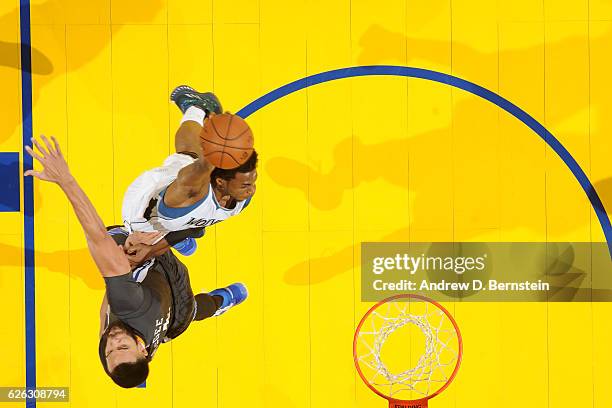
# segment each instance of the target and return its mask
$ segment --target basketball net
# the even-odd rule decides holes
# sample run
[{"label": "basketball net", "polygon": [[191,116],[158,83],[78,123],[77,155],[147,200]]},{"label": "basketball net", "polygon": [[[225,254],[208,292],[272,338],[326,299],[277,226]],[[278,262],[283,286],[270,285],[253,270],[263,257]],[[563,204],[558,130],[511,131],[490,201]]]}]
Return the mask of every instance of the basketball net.
[{"label": "basketball net", "polygon": [[[460,357],[460,335],[444,311],[427,301],[391,302],[372,310],[358,333],[357,341],[361,346],[356,347],[355,354],[362,372],[364,380],[380,394],[389,400],[391,407],[425,407],[429,398],[441,391],[452,379]],[[382,351],[389,338],[399,329],[409,325],[418,329],[424,336],[424,350],[413,367],[407,367],[399,372],[392,373],[381,357]]]}]

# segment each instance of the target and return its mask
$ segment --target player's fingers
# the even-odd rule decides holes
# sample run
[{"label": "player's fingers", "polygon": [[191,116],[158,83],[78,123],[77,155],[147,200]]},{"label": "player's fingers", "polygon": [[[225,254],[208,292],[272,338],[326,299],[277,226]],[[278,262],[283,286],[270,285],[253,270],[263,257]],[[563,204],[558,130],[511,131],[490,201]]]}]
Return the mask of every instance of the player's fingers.
[{"label": "player's fingers", "polygon": [[57,140],[54,136],[51,136],[51,138],[53,142],[55,149],[58,155],[63,158],[63,155],[60,148],[59,144]]},{"label": "player's fingers", "polygon": [[43,172],[31,170],[27,170],[23,175],[26,176],[30,176],[35,177],[40,180],[49,181],[49,179]]},{"label": "player's fingers", "polygon": [[143,243],[150,245],[154,243],[161,235],[162,237],[162,232],[157,231],[157,232],[146,233],[142,234],[145,235],[143,241]]},{"label": "player's fingers", "polygon": [[33,150],[30,146],[26,145],[25,148],[26,152],[31,156],[37,160],[42,162],[43,158],[35,152]]},{"label": "player's fingers", "polygon": [[142,261],[142,256],[140,256],[138,252],[128,252],[130,251],[126,252],[126,257],[129,261],[134,263],[138,263]]},{"label": "player's fingers", "polygon": [[156,232],[136,232],[132,234],[136,243],[141,244],[151,245],[154,242],[162,235],[162,233],[158,231],[154,231]]},{"label": "player's fingers", "polygon": [[[43,148],[36,138],[32,138],[31,140],[34,146],[42,153],[42,157],[48,156],[48,152]],[[39,160],[41,160],[40,158]]]},{"label": "player's fingers", "polygon": [[50,155],[55,156],[55,151],[51,145],[51,144],[47,137],[43,135],[41,135],[41,137]]}]

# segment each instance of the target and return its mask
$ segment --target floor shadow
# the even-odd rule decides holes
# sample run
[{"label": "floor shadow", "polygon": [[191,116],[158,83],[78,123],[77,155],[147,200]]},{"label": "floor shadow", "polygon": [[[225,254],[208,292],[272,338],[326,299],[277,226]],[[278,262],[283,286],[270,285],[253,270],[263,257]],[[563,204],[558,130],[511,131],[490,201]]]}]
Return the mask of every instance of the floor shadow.
[{"label": "floor shadow", "polygon": [[[308,203],[322,210],[332,210],[340,204],[344,193],[353,187],[348,183],[334,183],[334,180],[343,180],[335,174],[336,169],[342,173],[344,167],[352,168],[352,163],[345,163],[350,158],[337,161],[330,172],[321,173],[302,163],[284,158],[272,158],[265,169],[274,181],[288,188],[301,190],[305,197],[311,197]],[[357,248],[351,245],[326,256],[305,260],[296,264],[284,273],[285,282],[295,285],[304,285],[321,283],[352,269],[353,264],[347,264],[346,260],[351,258]],[[356,142],[356,156],[368,154],[373,160],[389,151],[401,152],[412,151],[427,152],[449,143],[447,130],[436,130],[409,139],[388,141],[380,144],[368,145]],[[420,222],[432,216],[431,200],[430,195],[435,193],[437,186],[432,185],[424,189],[411,189],[410,194],[414,199],[411,203],[411,217],[413,227],[419,227]],[[397,186],[408,188],[404,183],[406,179],[400,177],[397,172],[380,171],[361,178],[355,177],[355,189],[361,184],[380,178]],[[310,175],[311,186],[325,186],[325,193],[309,195],[309,188],[295,184],[295,178],[288,177],[299,167],[306,167]],[[612,203],[612,177],[594,183],[595,188],[604,203]],[[404,242],[410,239],[408,225],[383,236],[376,241],[382,242]],[[584,226],[583,217],[568,217],[565,223],[559,226],[558,232],[563,233],[574,231]],[[439,166],[433,161],[430,168],[432,179],[453,178],[448,166]],[[476,200],[466,215],[477,225],[482,224],[482,201]],[[530,159],[526,156],[516,158],[515,166],[527,166]],[[350,137],[339,143],[334,150],[340,151],[351,144]],[[537,231],[537,226],[524,224],[514,226],[515,229],[521,228]],[[528,200],[519,205],[526,211],[533,211]],[[433,217],[443,217],[452,218],[452,214],[439,213]],[[468,241],[476,236],[465,236]]]},{"label": "floor shadow", "polygon": [[[52,252],[35,251],[34,254],[37,265],[41,268],[45,268],[52,272],[64,274],[71,278],[77,279],[81,281],[90,289],[99,290],[104,289],[105,285],[92,258],[87,248]],[[23,252],[23,248],[10,246],[0,243],[0,253],[7,259],[13,259],[20,260]],[[22,267],[21,262],[11,265],[5,265],[10,266]]]},{"label": "floor shadow", "polygon": [[[349,271],[358,266],[346,262],[347,259],[351,259],[358,246],[349,245],[342,249],[327,256],[321,257],[313,258],[297,263],[286,271],[283,279],[287,284],[301,286],[322,283]],[[404,242],[408,240],[409,236],[409,228],[403,228],[397,230],[378,239],[379,242]]]},{"label": "floor shadow", "polygon": [[[20,69],[21,66],[20,61],[20,51],[21,43],[13,43],[0,41],[0,66],[2,66],[16,69]],[[29,70],[30,73],[37,75],[48,75],[52,73],[54,68],[50,59],[41,51],[35,48],[31,48],[32,61],[34,61],[32,69]]]},{"label": "floor shadow", "polygon": [[[43,44],[37,44],[37,30],[32,31],[32,74],[34,74],[32,90],[32,107],[35,108],[41,92],[56,79],[79,69],[96,58],[110,43],[111,36],[98,36],[90,38],[87,47],[81,47],[78,53],[69,54],[69,60],[65,54],[66,38],[60,38],[55,46],[64,47],[64,51],[61,56],[55,57],[57,50],[46,49],[49,43]],[[30,5],[31,16],[48,16],[52,21],[68,9],[72,15],[95,15],[108,8],[109,0],[93,0],[78,2],[67,0],[47,0],[49,1]],[[131,24],[146,24],[151,22],[167,3],[163,0],[133,0],[121,4],[123,11],[130,15]],[[19,44],[0,42],[0,65],[20,69],[19,52]],[[19,21],[20,8],[15,8],[10,12],[0,17],[0,25],[14,25],[15,21]],[[17,122],[4,125],[2,134],[0,134],[0,143],[5,142],[19,125],[21,118]],[[126,25],[122,24],[113,24],[112,29],[112,37],[116,37]],[[72,25],[68,24],[61,27],[69,27]],[[108,21],[110,34],[110,21]]]},{"label": "floor shadow", "polygon": [[[605,207],[610,208],[610,206],[605,203],[612,203],[612,177],[593,182],[593,186],[596,191]],[[607,213],[609,214],[612,212],[608,210]]]},{"label": "floor shadow", "polygon": [[[410,65],[416,60],[423,60],[443,66],[448,66],[450,62],[451,45],[449,41],[434,40],[408,37],[401,33],[390,31],[379,25],[371,25],[360,39],[361,50],[357,58],[359,64],[375,64],[392,61],[402,64]],[[545,54],[544,43],[521,48],[501,49],[497,52],[483,52],[469,45],[454,41],[452,45],[453,54],[461,56],[462,60],[466,61],[475,66],[495,66],[501,61],[507,60],[514,61],[529,61],[536,60]],[[567,53],[573,50],[583,50],[587,36],[572,36],[555,41],[546,40],[546,51],[552,55]],[[555,107],[555,117],[547,116],[547,122],[553,122],[560,121],[582,109],[587,107],[584,99],[576,98],[567,100]],[[600,35],[590,37],[590,48],[597,49],[606,49],[612,41],[612,29]],[[572,87],[580,86],[580,82],[574,81],[567,81],[564,85],[570,95]],[[395,43],[406,44],[406,47],[381,47],[381,44],[393,44]],[[516,103],[521,106],[520,101],[511,101]],[[463,78],[469,80],[474,80],[474,78]],[[406,48],[408,55],[404,55]]]},{"label": "floor shadow", "polygon": [[[282,157],[273,157],[266,163],[266,170],[274,181],[285,188],[300,189],[310,204],[323,211],[329,211],[338,207],[342,201],[344,193],[366,182],[382,179],[394,185],[407,188],[405,175],[393,169],[392,163],[407,160],[409,155],[413,159],[421,152],[427,155],[450,143],[451,128],[446,126],[408,138],[386,141],[381,143],[365,144],[358,138],[347,137],[333,148],[334,164],[328,172],[322,172],[304,163]],[[405,59],[401,49],[379,45],[405,41],[408,46],[408,65],[415,59],[423,59],[444,65],[448,63],[445,51],[450,50],[449,42],[415,39],[385,29],[376,25],[368,29],[360,41],[362,50],[358,58],[359,64],[371,64],[393,61],[404,63]],[[303,261],[288,269],[283,276],[288,284],[299,285],[315,284],[328,280],[353,268],[353,264],[347,264],[345,259],[350,259],[356,248],[350,245],[330,255]],[[453,43],[453,50],[459,50],[462,57],[476,64],[497,63],[499,58],[528,61],[537,60],[544,53],[544,43],[521,49],[500,50],[497,54],[481,52],[465,44]],[[589,107],[581,98],[568,99],[566,103],[558,104],[553,115],[547,115],[547,124],[555,126],[585,108],[590,108],[607,118],[612,113],[606,101],[600,101],[594,96]],[[469,98],[457,102],[453,108],[453,120],[466,120],[483,102],[475,98]],[[430,200],[419,199],[419,195],[427,192],[412,189],[410,193],[414,198],[412,219],[416,224],[424,217],[431,216]],[[584,46],[585,37],[571,37],[554,42],[546,43],[546,47],[566,52]],[[612,201],[612,178],[597,181],[594,186],[605,206],[609,208]],[[344,173],[353,171],[353,157],[367,157],[369,163],[376,163],[375,171],[353,172],[353,177],[347,177]],[[312,194],[307,187],[296,184],[291,174],[309,173],[309,185],[326,189],[322,194]],[[408,227],[397,230],[380,238],[381,242],[404,241],[408,240]],[[574,231],[583,225],[580,217],[569,217],[561,227],[560,232]],[[612,42],[612,30],[590,40],[600,49],[603,44]],[[440,169],[432,162],[430,168],[437,180],[445,175],[439,172],[448,172],[448,167]],[[514,166],[530,165],[528,156],[516,156]],[[479,216],[478,199],[468,218],[478,223]],[[601,121],[599,132],[608,134],[612,130],[608,121]],[[489,136],[475,131],[473,143],[478,144],[480,137],[484,142]],[[566,132],[564,136],[577,141],[583,136]],[[345,153],[352,150],[353,156]],[[528,228],[532,226],[517,226]]]}]

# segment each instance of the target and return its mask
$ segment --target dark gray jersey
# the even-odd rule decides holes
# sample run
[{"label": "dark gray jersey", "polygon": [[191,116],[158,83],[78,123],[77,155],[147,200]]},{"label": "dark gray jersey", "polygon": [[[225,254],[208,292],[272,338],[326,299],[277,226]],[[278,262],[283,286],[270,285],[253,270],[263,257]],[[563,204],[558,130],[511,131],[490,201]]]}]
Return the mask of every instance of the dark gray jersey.
[{"label": "dark gray jersey", "polygon": [[110,307],[106,328],[116,320],[120,320],[135,330],[143,338],[150,358],[152,358],[159,345],[163,340],[172,321],[173,313],[173,300],[172,293],[165,274],[161,268],[161,264],[157,263],[148,271],[145,279],[139,283],[134,280],[132,272],[121,276],[105,278],[108,303]]},{"label": "dark gray jersey", "polygon": [[[176,337],[186,329],[193,318],[195,304],[186,267],[169,251],[164,254],[145,262],[124,275],[105,278],[107,296],[109,308],[103,337],[111,323],[119,320],[131,327],[141,336],[145,343],[150,360],[165,337],[172,338]],[[108,231],[117,243],[123,246],[128,232],[121,228],[116,228]]]}]

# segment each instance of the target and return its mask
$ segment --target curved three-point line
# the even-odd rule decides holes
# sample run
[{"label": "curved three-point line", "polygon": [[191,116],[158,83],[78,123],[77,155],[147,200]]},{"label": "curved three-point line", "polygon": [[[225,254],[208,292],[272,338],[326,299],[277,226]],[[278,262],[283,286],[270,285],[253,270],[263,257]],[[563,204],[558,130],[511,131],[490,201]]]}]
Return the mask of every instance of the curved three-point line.
[{"label": "curved three-point line", "polygon": [[540,123],[525,111],[501,96],[481,86],[455,76],[431,70],[413,67],[384,65],[374,65],[372,66],[360,66],[343,68],[315,74],[295,81],[280,87],[266,94],[252,102],[236,113],[240,116],[245,118],[269,104],[285,96],[302,89],[318,84],[344,78],[364,76],[400,76],[424,79],[449,85],[463,90],[478,96],[493,103],[518,119],[540,136],[555,152],[570,170],[586,194],[597,216],[605,236],[609,252],[612,258],[612,228],[610,220],[594,187],[583,170],[565,147]]}]

